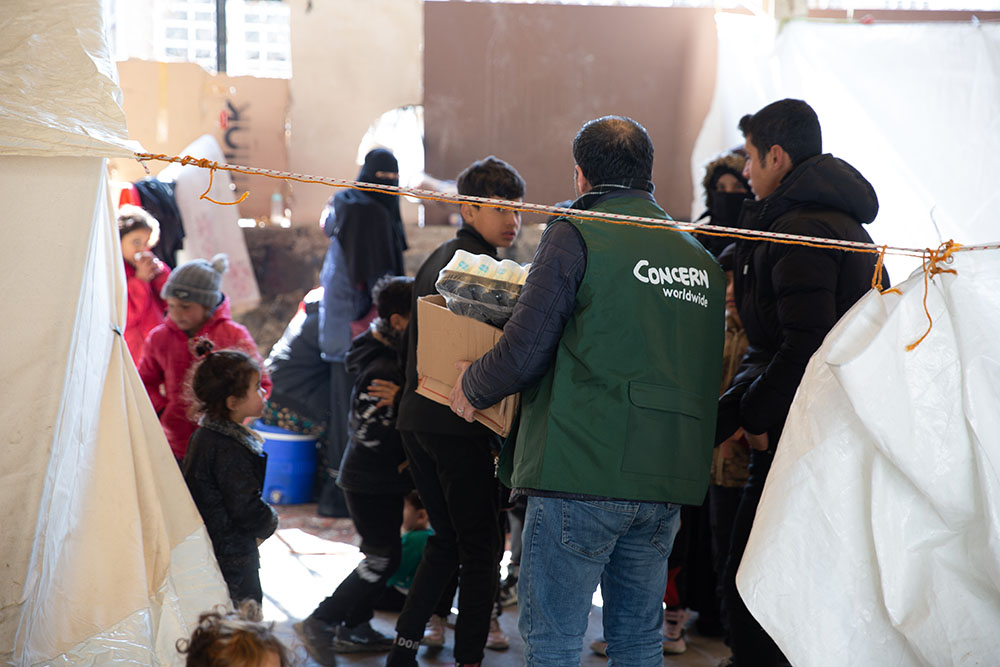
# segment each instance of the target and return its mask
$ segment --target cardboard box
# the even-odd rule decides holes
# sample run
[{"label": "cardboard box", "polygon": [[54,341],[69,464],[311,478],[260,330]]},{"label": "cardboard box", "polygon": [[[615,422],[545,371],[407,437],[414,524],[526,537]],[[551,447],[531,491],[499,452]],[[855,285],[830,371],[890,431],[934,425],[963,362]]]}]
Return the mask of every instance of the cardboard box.
[{"label": "cardboard box", "polygon": [[[474,361],[491,349],[502,336],[502,330],[471,318],[457,315],[446,309],[444,296],[430,295],[418,299],[418,327],[417,366],[418,380],[417,393],[440,404],[450,405],[449,396],[458,375],[454,362],[463,360]],[[491,407],[476,411],[475,419],[503,437],[508,435],[515,416],[518,404],[518,394],[506,397]]]}]

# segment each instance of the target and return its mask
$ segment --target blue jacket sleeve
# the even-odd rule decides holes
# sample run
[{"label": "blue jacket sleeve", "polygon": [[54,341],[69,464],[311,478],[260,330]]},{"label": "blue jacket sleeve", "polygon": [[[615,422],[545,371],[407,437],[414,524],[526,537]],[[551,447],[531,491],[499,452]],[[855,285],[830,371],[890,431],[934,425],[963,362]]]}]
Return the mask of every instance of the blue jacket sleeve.
[{"label": "blue jacket sleeve", "polygon": [[569,221],[559,220],[550,225],[543,233],[526,281],[510,319],[504,328],[504,335],[492,349],[470,366],[463,379],[463,391],[476,408],[484,408],[496,403],[505,396],[519,392],[537,382],[552,363],[565,326],[574,310],[577,291],[583,279],[586,267],[586,247],[578,230]]}]

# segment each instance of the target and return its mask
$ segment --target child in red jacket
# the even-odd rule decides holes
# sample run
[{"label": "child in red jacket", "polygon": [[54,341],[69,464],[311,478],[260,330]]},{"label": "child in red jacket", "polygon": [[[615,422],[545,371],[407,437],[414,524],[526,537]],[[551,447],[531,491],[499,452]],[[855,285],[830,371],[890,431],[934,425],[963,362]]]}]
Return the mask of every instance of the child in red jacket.
[{"label": "child in red jacket", "polygon": [[117,220],[127,283],[128,300],[126,324],[124,338],[134,362],[138,365],[145,339],[151,330],[163,322],[167,304],[159,295],[170,274],[170,269],[149,251],[158,243],[159,222],[144,210],[136,206],[124,205],[120,208]]},{"label": "child in red jacket", "polygon": [[[161,293],[167,304],[167,319],[151,331],[144,344],[139,372],[177,462],[183,461],[189,438],[198,426],[189,416],[190,399],[184,393],[186,376],[195,359],[194,348],[200,338],[208,338],[216,349],[240,348],[264,366],[253,339],[245,327],[231,320],[228,298],[220,291],[222,277],[228,268],[228,256],[219,253],[210,261],[199,259],[185,263],[171,274]],[[268,393],[271,388],[271,380],[265,375],[261,385]]]}]

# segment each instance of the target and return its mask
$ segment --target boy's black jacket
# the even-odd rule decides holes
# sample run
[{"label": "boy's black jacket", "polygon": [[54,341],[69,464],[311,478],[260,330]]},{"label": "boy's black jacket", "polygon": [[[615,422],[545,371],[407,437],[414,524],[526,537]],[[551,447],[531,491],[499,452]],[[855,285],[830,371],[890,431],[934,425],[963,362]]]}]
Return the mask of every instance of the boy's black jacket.
[{"label": "boy's black jacket", "polygon": [[379,399],[369,394],[367,389],[374,379],[388,380],[402,387],[404,380],[402,367],[397,348],[380,341],[370,330],[353,340],[345,361],[346,369],[356,377],[352,393],[348,444],[341,462],[337,482],[345,490],[359,493],[390,494],[404,494],[413,488],[411,475],[405,470],[399,471],[405,458],[399,433],[396,429],[396,405],[376,408]]},{"label": "boy's black jacket", "polygon": [[459,248],[475,255],[484,254],[497,258],[497,248],[490,244],[473,228],[464,226],[458,230],[456,237],[438,247],[425,261],[416,274],[414,281],[414,296],[405,349],[406,385],[401,398],[397,420],[397,428],[403,430],[461,436],[496,437],[487,427],[477,422],[470,423],[454,414],[448,406],[437,403],[417,394],[416,350],[419,331],[417,301],[419,297],[438,294],[435,286],[440,270],[445,267]]}]

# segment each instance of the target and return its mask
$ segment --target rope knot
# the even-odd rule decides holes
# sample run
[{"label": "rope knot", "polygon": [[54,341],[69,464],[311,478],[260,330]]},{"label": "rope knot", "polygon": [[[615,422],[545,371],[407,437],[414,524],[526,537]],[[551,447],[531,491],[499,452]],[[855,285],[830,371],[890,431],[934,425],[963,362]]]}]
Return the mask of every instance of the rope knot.
[{"label": "rope knot", "polygon": [[923,257],[924,285],[923,307],[928,320],[928,328],[919,339],[905,347],[906,351],[913,351],[929,334],[934,324],[927,305],[927,299],[929,287],[928,280],[934,276],[943,273],[957,274],[956,270],[944,267],[953,262],[953,254],[961,248],[961,244],[955,243],[952,239],[940,245],[935,251],[929,248],[924,250]]},{"label": "rope knot", "polygon": [[943,268],[943,265],[950,265],[953,261],[953,254],[963,246],[950,240],[939,246],[936,250],[926,249],[925,270],[932,276],[942,273],[958,274],[954,269]]}]

